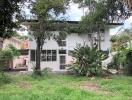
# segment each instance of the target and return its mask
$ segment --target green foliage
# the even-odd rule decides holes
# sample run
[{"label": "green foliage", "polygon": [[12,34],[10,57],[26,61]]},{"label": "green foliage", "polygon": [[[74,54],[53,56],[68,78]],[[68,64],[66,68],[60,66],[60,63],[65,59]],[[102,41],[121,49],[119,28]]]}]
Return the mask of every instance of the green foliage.
[{"label": "green foliage", "polygon": [[104,4],[100,2],[100,3],[97,4],[96,9],[97,10],[93,11],[86,15],[82,17],[82,20],[80,24],[81,29],[86,33],[89,32],[91,33],[100,31],[102,28],[103,30],[106,24],[106,20],[104,19],[106,16],[106,12],[105,5]]},{"label": "green foliage", "polygon": [[118,35],[115,35],[111,37],[112,46],[111,51],[113,52],[117,52],[116,55],[114,55],[113,59],[109,66],[114,68],[118,70],[119,70],[120,65],[121,66],[124,67],[124,72],[126,73],[130,73],[131,71],[131,66],[130,68],[131,64],[130,62],[131,60],[131,56],[130,58],[131,54],[131,49],[132,51],[131,45],[132,47],[131,43],[132,37],[129,31],[130,30],[125,30],[125,31]]},{"label": "green foliage", "polygon": [[[81,33],[86,33],[84,34],[91,33],[95,33],[95,32],[97,33],[98,43],[98,49],[101,50],[101,37],[100,33],[105,31],[106,26],[110,23],[114,23],[114,21],[120,21],[116,19],[118,18],[119,20],[120,18],[125,19],[129,17],[130,16],[129,11],[126,11],[126,9],[124,5],[123,1],[117,0],[73,0],[74,1],[72,2],[79,3],[79,7],[84,8],[82,7],[87,7],[89,10],[89,12],[86,12],[87,14],[83,16],[81,21],[80,24],[79,28],[81,29]],[[92,44],[93,42],[91,41],[92,46],[94,44]]]},{"label": "green foliage", "polygon": [[126,60],[125,73],[129,75],[132,75],[132,50],[129,50],[126,55]]},{"label": "green foliage", "polygon": [[36,79],[40,79],[46,77],[44,78],[49,77],[52,75],[52,69],[48,67],[47,67],[42,70],[41,71],[41,75],[36,75],[35,70],[34,68],[34,71],[31,76]]},{"label": "green foliage", "polygon": [[12,51],[11,51],[7,49],[8,50],[1,50],[0,53],[0,59],[3,60],[8,59],[12,59],[13,57]]},{"label": "green foliage", "polygon": [[[114,76],[110,79],[101,78],[97,77],[93,78],[83,77],[79,77],[67,75],[56,75],[54,74],[53,76],[49,77],[40,78],[39,80],[33,78],[28,75],[12,74],[8,74],[12,77],[13,81],[9,84],[3,85],[5,86],[0,86],[0,100],[127,100],[131,99],[132,89],[131,91],[132,85],[132,77],[124,76]],[[98,89],[98,90],[91,90],[92,86],[95,89],[96,85]]]},{"label": "green foliage", "polygon": [[[67,5],[69,2],[69,0],[65,1],[66,0],[56,0],[52,1],[46,0],[37,0],[37,1],[33,3],[33,7],[32,11],[36,16],[37,14],[38,19],[39,18],[41,17],[42,18],[46,18],[50,19],[48,18],[54,18],[52,17],[57,16],[61,13],[65,13],[66,11]],[[43,19],[46,20],[47,20],[47,19]]]},{"label": "green foliage", "polygon": [[44,68],[42,71],[42,75],[45,76],[50,76],[51,72],[52,74],[52,69],[48,67]]},{"label": "green foliage", "polygon": [[15,57],[19,55],[19,53],[16,49],[16,48],[10,45],[9,46],[9,47],[3,50],[0,50],[0,71],[2,71],[6,69],[7,67],[8,69],[8,63]]},{"label": "green foliage", "polygon": [[131,49],[132,44],[131,43],[132,38],[131,34],[128,33],[124,31],[125,32],[120,33],[122,34],[112,36],[110,41],[112,42],[112,46],[111,51],[115,51],[113,52],[118,51],[125,51],[127,49]]},{"label": "green foliage", "polygon": [[121,52],[117,52],[113,57],[113,58],[111,62],[108,66],[108,68],[112,69],[116,69],[118,72],[120,70],[120,66],[122,66],[123,67],[126,61],[126,55],[127,51],[123,52],[119,51]]},{"label": "green foliage", "polygon": [[85,7],[89,8],[90,12],[96,12],[96,10],[99,16],[99,20],[101,18],[103,18],[102,21],[105,20],[103,21],[112,22],[116,19],[113,18],[116,16],[116,18],[121,18],[125,19],[129,17],[130,15],[130,11],[126,10],[126,6],[123,4],[125,4],[123,0],[73,0],[74,3],[78,3],[81,8]]},{"label": "green foliage", "polygon": [[19,15],[20,17],[20,10],[19,6],[20,8],[20,3],[21,3],[26,0],[0,0],[0,15],[1,13],[0,20],[0,37],[5,38],[10,37],[14,34],[13,29],[14,28],[18,27],[17,26],[17,24],[18,23],[14,22],[13,17],[15,16],[13,16],[15,13],[17,20]]},{"label": "green foliage", "polygon": [[118,72],[120,69],[120,67],[123,67],[123,71],[125,74],[132,75],[132,61],[131,63],[132,59],[131,60],[132,56],[132,50],[130,49],[125,49],[118,51],[113,57],[112,61],[108,66],[108,68],[112,68],[117,70]]},{"label": "green foliage", "polygon": [[14,35],[12,35],[18,39],[23,40],[27,40],[28,38],[28,36],[22,36],[15,32],[14,31]]},{"label": "green foliage", "polygon": [[0,50],[0,72],[1,72],[7,68],[9,66],[6,66],[9,60],[12,60],[13,58],[12,52],[9,50]]},{"label": "green foliage", "polygon": [[33,14],[37,17],[38,22],[34,23],[33,22],[31,26],[30,24],[30,30],[34,32],[30,35],[32,35],[36,41],[37,46],[36,49],[36,65],[35,69],[36,75],[41,75],[40,68],[40,53],[43,46],[46,40],[53,36],[54,35],[52,31],[48,29],[51,29],[53,26],[53,24],[55,20],[60,14],[65,14],[70,0],[37,0],[33,2],[32,3],[32,8],[31,10]]},{"label": "green foliage", "polygon": [[[4,50],[0,50],[0,84],[3,84],[10,83],[11,79],[9,76],[10,75],[5,74],[4,71],[6,69],[8,69],[7,63],[13,59],[16,55],[15,53],[18,53],[13,51],[14,49],[13,45],[12,47],[11,45],[9,48]],[[15,48],[15,50],[16,50],[16,49]]]},{"label": "green foliage", "polygon": [[20,52],[16,49],[18,48],[16,48],[12,45],[10,44],[6,47],[7,49],[7,50],[11,51],[13,56],[16,57],[16,56],[20,56]]},{"label": "green foliage", "polygon": [[16,48],[12,45],[8,45],[4,50],[0,50],[0,60],[8,60],[12,59],[16,56],[19,56],[20,54]]},{"label": "green foliage", "polygon": [[86,76],[93,76],[100,75],[102,73],[102,69],[101,62],[104,58],[104,56],[102,52],[96,49],[98,48],[95,47],[91,48],[88,46],[78,46],[77,48],[72,51],[71,50],[71,54],[76,60],[76,61],[70,68],[70,70],[74,71],[75,73],[80,75],[84,76],[88,75]]},{"label": "green foliage", "polygon": [[11,79],[12,80],[10,76],[7,74],[3,72],[0,72],[0,86],[6,84],[11,83]]},{"label": "green foliage", "polygon": [[109,40],[113,43],[118,41],[118,35],[114,35],[110,37],[112,38]]}]

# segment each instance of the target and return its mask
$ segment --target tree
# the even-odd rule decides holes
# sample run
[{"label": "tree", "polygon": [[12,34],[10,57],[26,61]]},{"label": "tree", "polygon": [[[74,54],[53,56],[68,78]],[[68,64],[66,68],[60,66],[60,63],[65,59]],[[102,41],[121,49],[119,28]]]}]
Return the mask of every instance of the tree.
[{"label": "tree", "polygon": [[12,62],[13,58],[20,55],[20,53],[13,45],[9,45],[4,49],[0,49],[0,81],[1,79],[0,84],[3,83],[3,84],[8,83],[11,81],[11,78],[7,75],[6,74],[4,71],[7,70],[9,70],[9,64]]},{"label": "tree", "polygon": [[112,51],[116,52],[117,51],[124,51],[126,49],[132,49],[132,45],[131,42],[132,38],[132,34],[131,34],[130,30],[127,29],[121,33],[117,35],[112,36],[110,41],[112,42]]},{"label": "tree", "polygon": [[20,55],[20,53],[13,45],[9,45],[4,49],[0,50],[0,72],[4,70],[5,68],[6,70],[8,66],[9,67],[6,63],[8,63],[13,60],[14,57],[16,57]]},{"label": "tree", "polygon": [[20,3],[22,3],[26,0],[0,0],[0,15],[1,13],[0,20],[0,38],[5,38],[10,37],[12,36],[14,32],[13,33],[13,28],[16,28],[17,26],[17,24],[14,20],[15,15],[17,19],[20,14]]},{"label": "tree", "polygon": [[34,2],[32,2],[32,12],[37,18],[38,22],[36,23],[32,23],[32,25],[30,27],[31,31],[33,31],[32,36],[33,34],[33,36],[36,41],[37,46],[36,49],[36,59],[35,74],[37,75],[41,75],[40,66],[40,58],[41,50],[46,39],[48,39],[54,34],[50,31],[52,30],[50,29],[54,27],[52,26],[55,21],[56,18],[61,14],[65,14],[69,3],[69,0],[38,0]]},{"label": "tree", "polygon": [[104,16],[106,12],[104,8],[105,8],[103,4],[102,3],[98,3],[95,11],[90,12],[88,15],[82,17],[82,20],[80,26],[83,31],[83,32],[88,33],[96,33],[97,31],[98,38],[97,36],[98,44],[98,49],[101,50],[101,42],[100,44],[101,38],[100,33],[104,31],[104,29],[106,22],[104,21],[103,20],[105,16]]},{"label": "tree", "polygon": [[131,44],[132,36],[130,30],[127,29],[121,33],[117,35],[112,36],[111,39],[112,45],[111,52],[116,52],[116,53],[113,57],[113,59],[111,63],[111,65],[112,65],[114,69],[115,67],[117,71],[122,67],[123,67],[127,68],[131,66],[126,67],[128,66],[127,65],[131,64],[132,63],[128,62],[129,64],[125,63],[128,61],[130,61],[131,57],[131,49],[132,51]]},{"label": "tree", "polygon": [[89,8],[90,12],[86,14],[86,15],[82,17],[81,25],[80,25],[82,30],[86,33],[91,32],[89,33],[93,33],[97,32],[98,37],[97,41],[98,39],[98,48],[101,49],[101,38],[100,34],[103,29],[104,31],[105,25],[106,27],[108,23],[114,23],[115,21],[119,22],[120,17],[121,19],[125,19],[129,17],[130,15],[130,14],[126,8],[123,2],[124,1],[118,0],[97,0],[99,1],[95,0],[74,0],[75,3],[79,3],[81,6],[79,7],[85,7]]}]

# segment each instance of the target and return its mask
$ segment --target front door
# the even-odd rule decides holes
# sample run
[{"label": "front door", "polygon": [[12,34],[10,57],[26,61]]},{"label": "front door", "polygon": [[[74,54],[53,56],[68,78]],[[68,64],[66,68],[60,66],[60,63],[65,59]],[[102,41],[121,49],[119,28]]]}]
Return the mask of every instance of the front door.
[{"label": "front door", "polygon": [[59,56],[60,66],[60,70],[65,70],[66,64],[66,57],[67,51],[65,50],[59,50]]},{"label": "front door", "polygon": [[66,65],[66,55],[60,55],[60,69],[63,70],[65,69]]}]

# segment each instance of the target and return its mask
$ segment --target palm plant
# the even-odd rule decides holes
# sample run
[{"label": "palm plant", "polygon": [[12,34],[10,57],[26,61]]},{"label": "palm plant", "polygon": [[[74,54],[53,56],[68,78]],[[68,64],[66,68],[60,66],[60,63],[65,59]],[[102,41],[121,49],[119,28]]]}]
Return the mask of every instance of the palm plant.
[{"label": "palm plant", "polygon": [[102,52],[97,49],[97,46],[96,46],[92,48],[90,48],[90,47],[86,45],[82,46],[79,45],[77,48],[72,51],[71,52],[72,58],[73,56],[76,60],[76,61],[70,68],[70,70],[74,71],[76,74],[84,76],[93,76],[101,74],[102,70],[101,61],[103,60],[104,56]]}]

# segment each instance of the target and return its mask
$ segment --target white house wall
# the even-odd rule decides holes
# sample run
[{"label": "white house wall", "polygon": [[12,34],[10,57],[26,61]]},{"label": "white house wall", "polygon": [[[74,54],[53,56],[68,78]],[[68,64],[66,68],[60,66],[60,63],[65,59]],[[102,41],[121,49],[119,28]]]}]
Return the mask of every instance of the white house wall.
[{"label": "white house wall", "polygon": [[90,40],[89,42],[88,37],[89,36],[85,35],[71,34],[67,36],[67,46],[68,50],[74,50],[74,49],[78,44],[85,45],[83,44],[88,45],[90,46]]},{"label": "white house wall", "polygon": [[[72,60],[72,57],[70,56],[68,56],[68,50],[74,50],[74,48],[78,45],[76,44],[81,44],[81,45],[85,44],[90,45],[90,41],[88,39],[88,35],[83,35],[73,34],[69,34],[66,39],[66,47],[59,47],[56,41],[52,39],[46,41],[46,42],[43,47],[43,50],[57,50],[57,60],[55,61],[47,62],[41,61],[41,69],[45,69],[43,68],[47,67],[51,68],[54,71],[66,71],[64,70],[60,70],[59,53],[58,53],[60,49],[63,50],[67,50],[66,59],[66,64],[70,64]],[[102,42],[101,45],[102,50],[108,50],[109,46],[110,48],[110,43],[109,39],[110,39],[108,30],[105,35],[105,41]],[[36,50],[36,41],[34,40],[30,41],[29,42],[29,50]],[[29,71],[31,71],[33,66],[35,65],[35,63],[30,61],[29,62]],[[31,52],[30,54],[29,52],[29,58],[30,56]]]},{"label": "white house wall", "polygon": [[105,35],[104,41],[101,42],[101,49],[104,51],[106,51],[110,49],[111,45],[110,41],[110,37],[109,30],[106,30],[104,35]]}]

